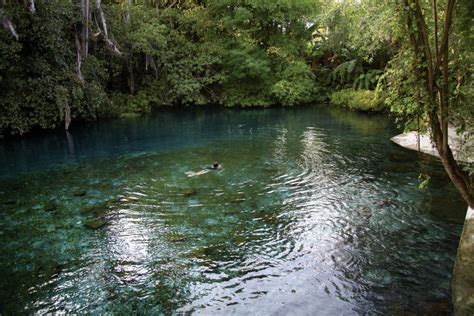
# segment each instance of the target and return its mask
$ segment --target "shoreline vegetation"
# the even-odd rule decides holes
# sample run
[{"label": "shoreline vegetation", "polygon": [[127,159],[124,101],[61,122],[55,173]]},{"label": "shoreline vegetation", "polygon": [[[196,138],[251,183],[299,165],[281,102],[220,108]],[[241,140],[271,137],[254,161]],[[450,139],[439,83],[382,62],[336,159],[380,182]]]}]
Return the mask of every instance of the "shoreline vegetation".
[{"label": "shoreline vegetation", "polygon": [[167,106],[198,106],[216,104],[227,107],[259,107],[280,106],[289,107],[330,100],[333,105],[361,111],[390,111],[407,130],[433,131],[432,136],[446,171],[469,205],[474,206],[473,166],[462,167],[456,164],[448,143],[448,126],[452,125],[474,138],[474,79],[472,75],[474,60],[474,24],[472,20],[474,2],[470,0],[449,0],[427,3],[418,0],[390,1],[350,1],[278,0],[267,2],[256,0],[158,0],[118,1],[82,0],[78,3],[59,0],[45,2],[4,0],[0,2],[0,87],[0,135],[23,135],[38,129],[68,128],[72,122],[124,116],[129,117],[150,113],[153,108]]},{"label": "shoreline vegetation", "polygon": [[57,0],[34,3],[34,11],[22,3],[11,1],[1,2],[1,17],[9,27],[0,28],[0,86],[0,135],[22,135],[38,129],[67,128],[71,121],[93,121],[104,118],[125,116],[130,117],[149,113],[156,107],[218,104],[224,107],[243,107],[295,106],[328,101],[332,92],[348,88],[373,90],[399,45],[388,28],[381,33],[362,34],[359,19],[370,18],[374,28],[382,17],[375,17],[371,14],[378,10],[386,17],[390,8],[372,4],[326,3],[308,0],[301,1],[283,0],[267,3],[255,0],[235,1],[96,1],[83,0],[80,5]]},{"label": "shoreline vegetation", "polygon": [[332,93],[330,97],[331,104],[343,107],[351,110],[355,110],[365,112],[382,112],[388,109],[384,106],[384,100],[380,97],[379,97],[375,91],[367,90],[361,90],[347,89],[338,91]]}]

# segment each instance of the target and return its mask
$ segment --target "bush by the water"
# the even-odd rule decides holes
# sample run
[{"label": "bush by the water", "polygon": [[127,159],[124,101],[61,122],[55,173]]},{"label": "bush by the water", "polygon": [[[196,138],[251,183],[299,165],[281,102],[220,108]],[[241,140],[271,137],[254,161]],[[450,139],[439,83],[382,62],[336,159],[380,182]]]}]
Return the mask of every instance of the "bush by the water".
[{"label": "bush by the water", "polygon": [[362,111],[382,111],[384,108],[383,103],[383,99],[378,96],[375,91],[367,90],[360,90],[346,89],[335,92],[331,94],[330,99],[332,104],[345,107],[351,109]]}]

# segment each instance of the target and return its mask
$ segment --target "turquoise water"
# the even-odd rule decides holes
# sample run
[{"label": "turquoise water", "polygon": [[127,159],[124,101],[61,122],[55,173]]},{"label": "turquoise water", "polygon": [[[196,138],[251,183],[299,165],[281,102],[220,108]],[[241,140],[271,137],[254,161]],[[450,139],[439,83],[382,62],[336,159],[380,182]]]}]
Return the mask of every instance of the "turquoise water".
[{"label": "turquoise water", "polygon": [[[0,142],[0,247],[0,301],[2,314],[60,312],[170,314],[192,312],[206,315],[254,314],[258,315],[291,314],[299,315],[450,312],[450,278],[465,207],[436,160],[396,146],[388,139],[398,132],[386,117],[313,106],[299,109],[217,110],[155,113],[152,117],[120,120],[73,127],[69,134],[59,132]],[[184,172],[201,170],[216,160],[223,164],[223,170],[189,178]],[[430,186],[424,190],[418,188],[420,172],[431,174]]]}]

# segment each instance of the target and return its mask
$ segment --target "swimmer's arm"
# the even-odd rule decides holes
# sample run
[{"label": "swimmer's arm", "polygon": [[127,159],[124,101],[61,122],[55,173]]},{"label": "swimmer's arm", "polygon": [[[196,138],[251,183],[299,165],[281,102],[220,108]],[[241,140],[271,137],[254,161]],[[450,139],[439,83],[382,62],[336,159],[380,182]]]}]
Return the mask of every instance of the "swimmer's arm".
[{"label": "swimmer's arm", "polygon": [[202,170],[198,172],[189,171],[185,173],[188,177],[191,177],[203,175],[208,173],[210,171],[208,170]]},{"label": "swimmer's arm", "polygon": [[195,172],[195,176],[203,175],[208,173],[210,171],[208,170],[202,170],[200,171],[196,173]]}]

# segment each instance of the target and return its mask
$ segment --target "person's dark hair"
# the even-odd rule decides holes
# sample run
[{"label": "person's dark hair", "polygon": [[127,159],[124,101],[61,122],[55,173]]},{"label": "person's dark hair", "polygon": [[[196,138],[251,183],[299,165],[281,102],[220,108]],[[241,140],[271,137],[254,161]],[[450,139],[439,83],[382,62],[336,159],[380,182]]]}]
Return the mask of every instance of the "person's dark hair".
[{"label": "person's dark hair", "polygon": [[219,163],[218,162],[214,162],[212,166],[215,170],[216,169],[219,167]]}]

